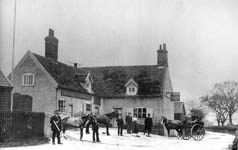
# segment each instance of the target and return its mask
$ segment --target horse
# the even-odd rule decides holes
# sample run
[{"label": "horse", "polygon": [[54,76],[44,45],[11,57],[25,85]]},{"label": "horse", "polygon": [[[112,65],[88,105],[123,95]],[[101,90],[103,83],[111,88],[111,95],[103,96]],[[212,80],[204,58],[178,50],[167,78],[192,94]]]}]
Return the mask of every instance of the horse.
[{"label": "horse", "polygon": [[168,136],[170,135],[170,131],[171,129],[175,129],[177,131],[178,135],[178,137],[181,137],[182,136],[183,128],[183,123],[181,121],[177,120],[169,120],[165,117],[162,117],[161,120],[162,124],[164,125],[167,130],[168,134]]},{"label": "horse", "polygon": [[[110,122],[112,118],[118,118],[118,111],[117,110],[110,113],[104,114],[105,115],[96,114],[95,117],[98,123],[101,124],[105,125],[106,129],[106,133],[109,137],[110,133],[109,135],[109,128]],[[93,123],[89,121],[86,126],[86,134],[89,134],[89,126]]]},{"label": "horse", "polygon": [[61,121],[62,123],[62,130],[64,134],[66,130],[66,129],[73,128],[80,128],[80,140],[82,140],[83,136],[83,130],[85,123],[89,118],[89,116],[87,115],[82,115],[84,116],[72,117],[68,116],[63,118]]}]

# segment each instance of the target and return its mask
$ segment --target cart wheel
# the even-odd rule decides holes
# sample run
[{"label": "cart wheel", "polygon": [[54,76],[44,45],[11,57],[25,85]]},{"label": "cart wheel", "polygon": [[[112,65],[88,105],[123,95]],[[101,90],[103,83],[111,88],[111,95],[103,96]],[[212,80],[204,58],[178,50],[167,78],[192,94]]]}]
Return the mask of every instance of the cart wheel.
[{"label": "cart wheel", "polygon": [[191,136],[189,128],[186,128],[182,130],[182,137],[184,140],[188,140],[192,137]]},{"label": "cart wheel", "polygon": [[202,125],[198,124],[194,124],[191,129],[191,135],[194,140],[199,141],[203,139],[205,135],[205,130]]}]

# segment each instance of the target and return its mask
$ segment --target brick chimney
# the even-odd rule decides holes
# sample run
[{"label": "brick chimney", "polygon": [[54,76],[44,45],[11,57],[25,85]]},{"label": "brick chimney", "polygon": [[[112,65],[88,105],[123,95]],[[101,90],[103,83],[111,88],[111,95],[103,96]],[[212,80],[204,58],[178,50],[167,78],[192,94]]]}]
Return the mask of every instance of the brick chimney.
[{"label": "brick chimney", "polygon": [[157,50],[157,65],[159,66],[163,66],[168,67],[168,52],[166,48],[166,44],[164,43],[162,46],[161,44],[159,50]]},{"label": "brick chimney", "polygon": [[57,61],[58,57],[58,40],[55,36],[54,38],[54,30],[50,29],[49,30],[49,34],[46,38],[45,36],[45,57],[50,58],[55,61]]}]

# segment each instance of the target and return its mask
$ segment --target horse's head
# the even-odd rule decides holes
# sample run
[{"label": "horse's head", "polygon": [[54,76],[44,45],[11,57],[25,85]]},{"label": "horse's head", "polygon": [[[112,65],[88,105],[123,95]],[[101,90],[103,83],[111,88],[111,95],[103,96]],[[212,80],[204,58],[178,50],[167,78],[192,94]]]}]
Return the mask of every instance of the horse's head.
[{"label": "horse's head", "polygon": [[105,114],[109,119],[116,118],[118,118],[119,114],[117,110],[114,111],[110,113],[106,114]]},{"label": "horse's head", "polygon": [[167,123],[167,121],[168,121],[166,117],[162,116],[160,122],[163,124]]}]

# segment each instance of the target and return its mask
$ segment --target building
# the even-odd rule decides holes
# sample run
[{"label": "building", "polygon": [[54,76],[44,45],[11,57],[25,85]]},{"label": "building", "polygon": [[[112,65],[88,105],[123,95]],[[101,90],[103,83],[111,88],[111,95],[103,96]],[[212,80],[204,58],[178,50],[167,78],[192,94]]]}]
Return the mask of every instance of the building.
[{"label": "building", "polygon": [[0,71],[0,112],[5,111],[10,111],[11,109],[11,99],[12,91],[13,87],[9,80],[5,77],[1,70]]},{"label": "building", "polygon": [[159,123],[161,116],[165,116],[170,119],[174,119],[174,103],[170,98],[173,91],[169,73],[168,60],[168,52],[165,44],[161,45],[159,50],[157,52],[157,64],[153,65],[137,66],[116,66],[98,67],[78,68],[76,64],[70,66],[58,61],[58,40],[54,35],[54,31],[50,28],[49,34],[45,39],[45,56],[41,56],[32,52],[28,51],[14,69],[14,83],[15,93],[31,97],[32,101],[24,105],[31,108],[25,110],[36,112],[44,112],[51,115],[57,108],[64,114],[73,116],[80,113],[87,113],[91,112],[103,114],[117,110],[125,116],[129,112],[138,118],[139,123],[143,123],[146,116],[150,113],[152,116],[155,123]]},{"label": "building", "polygon": [[185,109],[184,102],[176,101],[174,103],[174,120],[183,120],[186,115],[186,110]]}]

